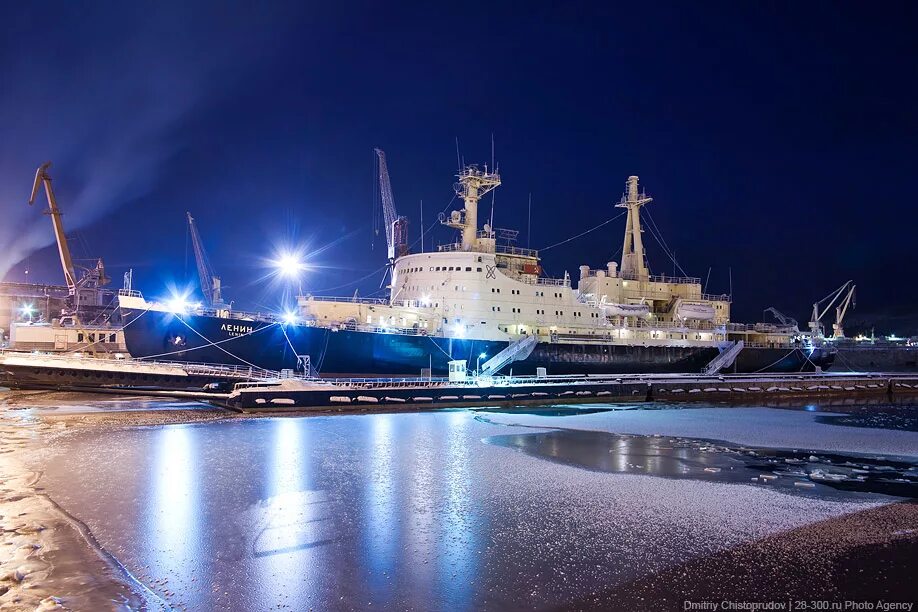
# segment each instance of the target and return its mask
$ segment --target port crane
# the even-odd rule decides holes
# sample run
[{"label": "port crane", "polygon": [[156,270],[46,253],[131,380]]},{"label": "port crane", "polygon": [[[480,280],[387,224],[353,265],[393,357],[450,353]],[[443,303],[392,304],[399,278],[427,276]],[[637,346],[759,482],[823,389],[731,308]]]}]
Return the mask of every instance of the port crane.
[{"label": "port crane", "polygon": [[769,307],[763,311],[763,315],[769,313],[771,313],[778,322],[782,325],[787,326],[798,327],[798,321],[792,317],[790,317],[781,312],[774,307]]},{"label": "port crane", "polygon": [[79,267],[84,271],[78,280],[62,221],[62,213],[57,203],[52,186],[52,179],[48,171],[52,162],[46,162],[37,169],[29,201],[30,206],[34,204],[40,190],[44,188],[49,208],[43,212],[51,217],[58,252],[66,284],[70,298],[70,307],[77,313],[84,307],[98,307],[102,305],[100,288],[109,282],[102,260],[98,259],[94,268]]},{"label": "port crane", "polygon": [[225,308],[226,304],[222,301],[221,286],[221,278],[215,274],[203,245],[196,222],[190,212],[186,212],[189,230],[195,257],[201,290],[206,306],[214,308]]},{"label": "port crane", "polygon": [[856,285],[852,284],[845,297],[836,308],[836,321],[833,325],[833,338],[843,338],[844,336],[843,321],[849,306],[855,299],[855,293]]},{"label": "port crane", "polygon": [[[812,318],[809,324],[811,333],[814,337],[822,335],[824,331],[821,320],[835,304],[839,303],[836,309],[836,321],[833,325],[833,338],[839,338],[844,337],[842,323],[847,310],[853,299],[856,286],[852,280],[848,280],[838,288],[821,300],[813,304]],[[821,305],[827,301],[825,308]]]},{"label": "port crane", "polygon": [[[388,265],[386,275],[390,275],[396,259],[408,253],[407,236],[407,230],[408,222],[407,217],[397,215],[384,151],[376,147],[375,152],[378,158],[378,175],[380,194],[383,212],[383,218],[386,234]],[[384,275],[383,284],[386,277]]]}]

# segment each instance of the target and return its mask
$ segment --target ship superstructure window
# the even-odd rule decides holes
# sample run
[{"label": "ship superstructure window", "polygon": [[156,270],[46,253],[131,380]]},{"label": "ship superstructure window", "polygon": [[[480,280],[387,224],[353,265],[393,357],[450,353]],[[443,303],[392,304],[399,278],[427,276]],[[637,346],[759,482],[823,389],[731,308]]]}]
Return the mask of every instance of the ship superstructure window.
[{"label": "ship superstructure window", "polygon": [[465,271],[470,272],[472,271],[472,268],[469,266],[468,265],[465,269]]},{"label": "ship superstructure window", "polygon": [[481,267],[477,267],[476,269],[478,273],[482,272],[482,268]]}]

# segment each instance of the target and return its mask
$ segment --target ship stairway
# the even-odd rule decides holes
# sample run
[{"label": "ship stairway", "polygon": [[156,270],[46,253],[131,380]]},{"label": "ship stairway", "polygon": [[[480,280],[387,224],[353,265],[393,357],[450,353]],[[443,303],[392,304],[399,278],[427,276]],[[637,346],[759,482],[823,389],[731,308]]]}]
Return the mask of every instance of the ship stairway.
[{"label": "ship stairway", "polygon": [[499,371],[509,363],[527,358],[538,343],[538,336],[534,335],[527,335],[510,343],[507,347],[495,355],[483,364],[479,373],[480,376],[485,376],[497,373]]},{"label": "ship stairway", "polygon": [[707,364],[703,370],[703,374],[708,375],[716,374],[725,368],[733,364],[737,356],[744,349],[744,341],[741,340],[734,343],[719,353],[712,361]]}]

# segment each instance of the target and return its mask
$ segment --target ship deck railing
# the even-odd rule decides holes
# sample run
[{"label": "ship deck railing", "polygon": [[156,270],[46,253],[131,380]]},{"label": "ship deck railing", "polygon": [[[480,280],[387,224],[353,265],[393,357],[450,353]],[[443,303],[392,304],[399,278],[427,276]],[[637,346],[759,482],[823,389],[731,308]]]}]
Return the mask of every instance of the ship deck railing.
[{"label": "ship deck railing", "polygon": [[494,245],[494,247],[478,245],[467,249],[463,244],[459,242],[440,245],[438,247],[439,252],[471,252],[492,253],[538,259],[538,251],[535,249],[506,245]]},{"label": "ship deck railing", "polygon": [[334,302],[339,303],[353,303],[360,304],[383,305],[389,305],[390,301],[385,298],[360,298],[350,297],[328,296],[316,296],[311,295],[307,296],[302,296],[304,300],[309,301]]},{"label": "ship deck railing", "polygon": [[[484,394],[490,389],[536,385],[540,386],[563,385],[567,386],[592,385],[599,383],[624,383],[684,380],[694,382],[721,380],[744,381],[761,381],[795,379],[805,379],[846,378],[851,376],[851,372],[818,372],[739,374],[722,373],[710,374],[688,372],[684,373],[633,374],[614,374],[495,376],[476,376],[471,374],[463,380],[451,380],[447,377],[428,377],[356,378],[302,378],[304,383],[320,386],[356,390],[394,389],[403,388],[421,389],[462,388],[469,391],[477,390]],[[277,384],[280,380],[236,384],[235,390],[271,388],[272,381]],[[857,375],[862,378],[887,379],[898,374],[862,372]],[[910,376],[902,372],[901,376]]]},{"label": "ship deck railing", "polygon": [[245,365],[216,364],[199,362],[157,360],[138,358],[123,359],[115,357],[99,357],[86,355],[81,353],[61,354],[0,350],[1,356],[23,357],[30,359],[60,363],[71,363],[76,362],[87,365],[116,366],[120,369],[131,370],[139,370],[159,367],[180,369],[191,375],[221,375],[232,377],[270,380],[288,378],[305,378],[303,374],[281,372]]},{"label": "ship deck railing", "polygon": [[674,284],[701,284],[701,277],[681,277],[665,275],[648,275],[647,279],[640,279],[635,273],[620,273],[620,277],[624,280],[633,281],[638,281],[645,280],[649,282],[654,282]]}]

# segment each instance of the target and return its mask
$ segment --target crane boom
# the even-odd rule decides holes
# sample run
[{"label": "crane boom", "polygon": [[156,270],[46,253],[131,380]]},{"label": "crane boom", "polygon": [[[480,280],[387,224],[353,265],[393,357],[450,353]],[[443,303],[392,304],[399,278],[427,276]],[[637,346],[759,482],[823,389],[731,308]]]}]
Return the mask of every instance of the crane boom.
[{"label": "crane boom", "polygon": [[195,221],[190,212],[186,212],[198,273],[200,285],[205,304],[212,307],[220,307],[224,305],[222,298],[220,277],[216,276],[205,250]]},{"label": "crane boom", "polygon": [[836,309],[836,321],[833,325],[833,337],[838,338],[843,338],[844,336],[843,321],[849,306],[852,302],[855,293],[856,285],[852,285],[845,297]]},{"label": "crane boom", "polygon": [[[829,310],[836,302],[853,281],[849,280],[832,292],[820,301],[813,304],[812,318],[809,324],[811,332],[815,335],[822,331],[821,320]],[[820,311],[820,305],[828,300],[828,304]]]},{"label": "crane boom", "polygon": [[774,307],[770,307],[764,310],[765,313],[770,313],[783,325],[791,325],[797,327],[798,323],[795,319],[784,314],[778,310]]},{"label": "crane boom", "polygon": [[407,253],[407,217],[397,215],[384,151],[376,147],[375,151],[378,157],[378,166],[380,197],[383,209],[383,219],[385,226],[388,255],[391,264],[397,258]]},{"label": "crane boom", "polygon": [[74,266],[63,227],[60,210],[57,205],[51,183],[51,178],[47,171],[52,162],[46,162],[37,169],[30,198],[28,204],[33,205],[38,194],[39,189],[44,186],[49,207],[45,213],[51,217],[61,263],[67,287],[70,295],[75,295],[77,284]]}]

